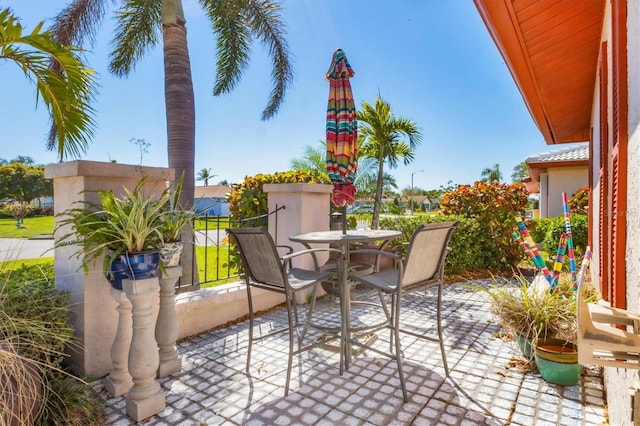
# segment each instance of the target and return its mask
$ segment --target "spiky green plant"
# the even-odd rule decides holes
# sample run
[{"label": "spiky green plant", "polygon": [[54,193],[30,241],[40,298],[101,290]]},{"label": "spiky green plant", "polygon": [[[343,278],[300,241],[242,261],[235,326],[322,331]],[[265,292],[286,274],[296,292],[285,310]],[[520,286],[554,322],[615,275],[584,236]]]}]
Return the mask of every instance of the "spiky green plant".
[{"label": "spiky green plant", "polygon": [[[520,275],[514,276],[519,285],[515,286],[508,283],[499,284],[494,278],[494,284],[488,288],[477,286],[476,288],[491,296],[491,312],[498,317],[501,325],[507,329],[535,342],[538,338],[556,338],[575,343],[577,336],[576,305],[575,295],[572,289],[572,282],[569,274],[562,274],[555,291],[551,292],[545,289],[536,289],[530,285],[526,277]],[[594,290],[589,289],[585,300],[592,301],[597,300],[597,296]]]},{"label": "spiky green plant", "polygon": [[71,229],[56,241],[55,247],[74,245],[81,247],[74,255],[82,260],[82,266],[86,273],[90,264],[104,255],[103,269],[106,274],[113,260],[124,253],[136,253],[151,249],[158,249],[166,241],[176,241],[184,227],[190,223],[195,214],[192,209],[183,209],[178,205],[182,179],[174,190],[167,188],[158,196],[146,195],[144,189],[146,177],[143,177],[132,190],[125,187],[123,196],[119,197],[112,191],[97,191],[99,202],[80,201],[81,207],[72,208],[61,214],[57,229]]},{"label": "spiky green plant", "polygon": [[35,425],[85,425],[102,424],[103,402],[95,393],[89,384],[74,376],[63,368],[63,361],[67,356],[65,351],[73,347],[72,330],[68,324],[68,293],[57,290],[53,285],[53,268],[51,264],[42,267],[38,265],[25,265],[15,270],[0,270],[0,424]]}]

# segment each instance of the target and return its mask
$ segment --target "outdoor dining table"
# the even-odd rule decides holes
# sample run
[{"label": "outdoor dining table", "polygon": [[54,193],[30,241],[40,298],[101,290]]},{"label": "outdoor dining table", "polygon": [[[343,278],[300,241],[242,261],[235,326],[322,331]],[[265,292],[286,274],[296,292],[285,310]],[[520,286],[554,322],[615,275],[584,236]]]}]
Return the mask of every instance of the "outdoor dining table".
[{"label": "outdoor dining table", "polygon": [[341,230],[333,230],[329,231],[320,231],[296,234],[289,237],[290,241],[300,243],[310,249],[312,244],[331,244],[340,250],[340,255],[337,259],[337,274],[339,289],[340,313],[341,317],[340,326],[340,374],[349,369],[352,354],[351,347],[351,311],[350,284],[348,278],[350,259],[350,245],[354,243],[372,242],[381,241],[383,245],[403,234],[399,231],[391,230],[349,230],[345,232]]}]

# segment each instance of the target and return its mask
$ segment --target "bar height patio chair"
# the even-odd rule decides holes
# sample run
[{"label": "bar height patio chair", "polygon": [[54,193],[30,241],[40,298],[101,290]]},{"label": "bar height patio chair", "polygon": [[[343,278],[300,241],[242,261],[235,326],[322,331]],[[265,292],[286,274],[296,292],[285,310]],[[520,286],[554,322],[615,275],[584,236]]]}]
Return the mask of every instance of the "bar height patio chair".
[{"label": "bar height patio chair", "polygon": [[[368,253],[374,253],[395,259],[396,268],[380,270],[369,275],[352,275],[352,279],[391,297],[389,305],[383,304],[383,308],[388,321],[386,327],[390,329],[390,354],[384,354],[393,357],[397,362],[399,377],[405,403],[408,399],[402,366],[402,351],[399,334],[401,332],[423,339],[439,341],[446,376],[449,376],[449,372],[444,345],[441,320],[442,293],[444,281],[444,266],[451,235],[458,225],[459,221],[425,224],[417,228],[410,240],[405,258],[397,254],[373,250],[357,250],[351,253],[363,252]],[[438,331],[438,339],[434,339],[414,328],[401,328],[401,304],[402,294],[409,289],[425,288],[432,286],[438,286],[436,314],[436,323]],[[375,352],[383,353],[375,349],[369,348]]]},{"label": "bar height patio chair", "polygon": [[[310,322],[315,304],[317,284],[331,276],[331,272],[319,270],[315,252],[335,250],[330,248],[309,249],[296,252],[289,246],[275,245],[274,241],[270,234],[262,228],[248,228],[226,229],[237,245],[244,268],[244,273],[249,309],[249,335],[246,371],[250,375],[251,354],[253,342],[287,331],[289,335],[289,345],[285,396],[288,395],[293,356],[318,346],[317,342],[302,347],[303,339],[308,327],[312,327]],[[258,337],[254,337],[254,313],[251,287],[275,292],[285,295],[288,319],[287,327],[280,328]],[[304,322],[299,321],[296,299],[296,294],[311,289],[312,292],[310,305]],[[315,269],[311,270],[292,267],[291,259],[304,255],[312,255]],[[278,251],[279,247],[286,248],[288,253],[282,257]],[[297,349],[294,349],[296,331],[297,333]]]}]

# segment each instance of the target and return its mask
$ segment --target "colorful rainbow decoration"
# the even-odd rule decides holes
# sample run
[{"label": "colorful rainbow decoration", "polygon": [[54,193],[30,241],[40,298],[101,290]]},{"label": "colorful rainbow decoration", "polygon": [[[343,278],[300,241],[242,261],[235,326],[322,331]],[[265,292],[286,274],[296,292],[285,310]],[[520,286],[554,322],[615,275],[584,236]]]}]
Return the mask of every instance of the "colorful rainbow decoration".
[{"label": "colorful rainbow decoration", "polygon": [[[530,256],[535,266],[539,268],[543,273],[548,282],[551,284],[553,279],[552,275],[548,269],[537,248],[536,244],[530,235],[523,220],[520,216],[516,216],[516,222],[520,231],[522,235],[521,239],[523,239],[525,246],[527,246],[530,252]],[[517,241],[520,236],[516,233],[513,234]],[[521,246],[522,248],[522,243],[519,242]],[[526,249],[524,253],[527,253]]]},{"label": "colorful rainbow decoration", "polygon": [[562,197],[564,216],[566,233],[568,237],[567,244],[571,275],[571,279],[573,283],[573,287],[576,287],[577,276],[576,275],[576,270],[575,255],[571,228],[569,207],[567,198],[567,194],[563,191]]},{"label": "colorful rainbow decoration", "polygon": [[558,248],[554,265],[553,270],[553,279],[550,291],[553,293],[555,290],[558,282],[567,248],[568,236],[566,233],[562,233],[560,238]]}]

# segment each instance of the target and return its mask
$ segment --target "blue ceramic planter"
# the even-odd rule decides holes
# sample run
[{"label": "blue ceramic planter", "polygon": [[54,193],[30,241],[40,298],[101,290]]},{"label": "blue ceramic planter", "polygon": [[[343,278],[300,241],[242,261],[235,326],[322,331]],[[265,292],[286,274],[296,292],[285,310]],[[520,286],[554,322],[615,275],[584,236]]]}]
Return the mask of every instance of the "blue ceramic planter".
[{"label": "blue ceramic planter", "polygon": [[121,259],[125,267],[123,272],[127,279],[137,280],[155,277],[156,276],[160,261],[160,256],[158,250],[150,251],[136,253],[126,253],[120,256]]},{"label": "blue ceramic planter", "polygon": [[106,275],[107,279],[110,283],[112,287],[118,290],[122,290],[122,280],[128,276],[125,273],[127,267],[121,258],[122,257],[116,257],[112,262],[110,266],[109,271]]}]

